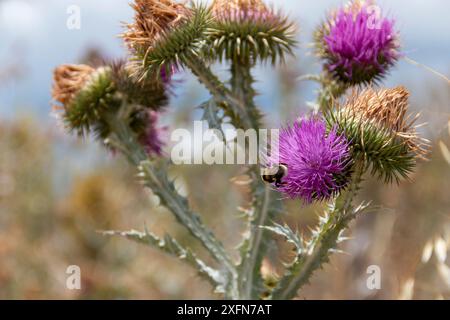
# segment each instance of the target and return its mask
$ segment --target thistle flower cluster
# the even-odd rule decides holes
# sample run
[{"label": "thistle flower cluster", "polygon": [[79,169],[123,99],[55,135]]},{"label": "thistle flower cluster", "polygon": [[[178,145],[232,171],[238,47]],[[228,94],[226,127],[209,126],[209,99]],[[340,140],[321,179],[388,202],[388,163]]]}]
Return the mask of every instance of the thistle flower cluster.
[{"label": "thistle flower cluster", "polygon": [[319,27],[315,36],[315,43],[317,54],[325,61],[324,70],[334,78],[346,84],[364,84],[380,80],[395,63],[400,56],[398,38],[394,26],[394,21],[377,15],[379,8],[375,6],[374,2],[365,2],[361,0],[354,0],[346,6],[331,13],[326,22]]},{"label": "thistle flower cluster", "polygon": [[348,175],[351,162],[349,148],[349,143],[343,134],[339,134],[333,129],[327,132],[326,122],[317,115],[315,116],[301,118],[292,125],[282,130],[279,137],[279,149],[276,156],[280,162],[286,165],[288,169],[288,175],[282,179],[282,185],[277,189],[286,194],[291,198],[301,198],[308,204],[315,200],[325,200],[330,198],[335,195],[346,186],[348,179]]},{"label": "thistle flower cluster", "polygon": [[295,28],[292,22],[285,16],[268,7],[262,0],[215,0],[212,4],[211,9],[214,20],[213,24],[208,30],[208,39],[212,52],[220,59],[224,58],[228,60],[237,60],[245,62],[260,60],[271,60],[274,64],[277,59],[283,59],[286,54],[292,54],[292,49],[295,45]]},{"label": "thistle flower cluster", "polygon": [[135,12],[134,22],[126,25],[126,30],[121,36],[129,48],[133,60],[129,67],[132,71],[132,76],[138,77],[141,81],[146,78],[155,76],[166,78],[170,77],[174,70],[179,69],[184,65],[186,59],[192,55],[197,56],[201,51],[206,29],[211,20],[209,12],[202,6],[190,8],[183,4],[168,0],[135,0],[132,6]]},{"label": "thistle flower cluster", "polygon": [[[300,287],[307,282],[312,273],[324,263],[341,238],[341,234],[351,220],[368,206],[353,207],[352,202],[363,174],[368,171],[387,182],[409,177],[419,158],[425,158],[428,143],[418,135],[416,123],[417,117],[408,113],[408,91],[403,87],[354,91],[343,103],[335,102],[333,93],[343,94],[352,85],[362,86],[382,78],[399,57],[399,47],[393,21],[385,18],[374,19],[369,9],[373,2],[353,1],[347,6],[332,13],[316,34],[316,49],[324,64],[325,76],[317,76],[322,85],[320,94],[331,108],[321,113],[302,117],[281,131],[278,143],[268,160],[278,171],[274,174],[263,175],[263,179],[257,179],[259,172],[257,165],[250,168],[252,201],[248,216],[249,236],[243,240],[240,263],[235,263],[224,247],[190,207],[187,199],[178,193],[168,174],[166,161],[155,161],[147,156],[163,155],[163,129],[158,125],[160,113],[167,104],[172,73],[187,66],[212,95],[211,99],[201,105],[205,112],[204,117],[212,128],[221,128],[226,118],[238,129],[260,128],[261,114],[254,101],[255,93],[251,71],[257,62],[278,62],[295,47],[294,26],[287,17],[269,7],[261,0],[214,0],[210,8],[200,5],[187,5],[169,0],[134,0],[132,7],[135,12],[134,20],[121,35],[130,52],[130,61],[113,63],[97,68],[85,65],[62,65],[55,70],[52,94],[68,128],[83,136],[92,132],[124,153],[139,172],[139,179],[159,197],[160,201],[203,247],[220,266],[216,269],[198,258],[192,250],[183,247],[168,235],[161,239],[150,233],[126,232],[120,234],[136,241],[154,246],[187,262],[227,298],[255,299],[264,295],[270,298],[293,298]],[[280,199],[262,180],[274,184],[277,190],[290,198],[301,198],[306,205],[316,201],[330,201],[329,208],[310,240],[306,241],[287,226],[268,226],[282,210]],[[264,292],[264,279],[261,273],[263,259],[266,254],[270,230],[285,237],[295,247],[296,257],[283,275],[273,279],[269,291]],[[207,65],[211,62],[223,59],[230,61],[231,80],[224,84]]]},{"label": "thistle flower cluster", "polygon": [[415,125],[418,115],[408,114],[408,102],[409,92],[403,87],[375,90],[370,88],[358,93],[354,91],[343,105],[337,105],[336,109],[325,114],[323,119],[318,116],[301,119],[280,133],[279,150],[276,154],[276,158],[288,167],[288,173],[278,190],[293,198],[302,198],[306,204],[314,200],[324,200],[338,194],[347,184],[351,177],[352,165],[358,162],[364,162],[371,167],[371,173],[387,182],[395,181],[399,182],[402,178],[407,179],[415,167],[417,159],[424,159],[428,151],[427,141],[419,136]]},{"label": "thistle flower cluster", "polygon": [[133,106],[128,113],[126,119],[136,136],[143,144],[148,154],[161,155],[162,142],[160,136],[160,130],[157,125],[157,111],[161,110],[167,103],[167,98],[164,85],[158,82],[147,82],[138,85],[128,72],[123,61],[95,69],[86,65],[63,65],[56,68],[54,72],[54,83],[52,93],[53,100],[59,104],[54,106],[55,111],[61,111],[63,119],[69,130],[77,132],[80,136],[84,136],[93,130],[98,138],[105,139],[110,135],[111,131],[110,125],[107,120],[108,117],[119,112],[120,108],[126,103]]}]

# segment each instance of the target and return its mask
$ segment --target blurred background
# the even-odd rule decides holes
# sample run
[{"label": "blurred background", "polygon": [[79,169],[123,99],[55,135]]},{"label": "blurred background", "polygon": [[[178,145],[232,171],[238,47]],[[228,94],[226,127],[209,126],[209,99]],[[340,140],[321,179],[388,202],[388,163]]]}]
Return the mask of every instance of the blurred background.
[{"label": "blurred background", "polygon": [[[0,299],[97,299],[102,298],[125,299],[187,299],[216,298],[205,283],[187,266],[154,250],[120,239],[103,238],[96,230],[114,229],[123,230],[148,228],[160,235],[169,232],[185,244],[202,251],[158,204],[158,200],[139,186],[133,178],[134,172],[122,158],[107,153],[91,140],[83,141],[65,133],[51,113],[50,96],[53,68],[62,63],[87,63],[124,57],[126,52],[117,35],[122,31],[121,22],[132,20],[132,11],[127,0],[0,0],[0,168]],[[340,247],[346,253],[333,256],[330,264],[315,274],[311,282],[298,296],[302,299],[450,299],[450,260],[447,256],[450,246],[450,88],[447,82],[422,68],[401,60],[384,83],[386,86],[405,85],[411,92],[411,108],[422,113],[423,133],[434,144],[430,160],[419,165],[412,182],[387,187],[368,178],[360,197],[381,206],[381,210],[356,220],[348,234],[352,239]],[[266,114],[267,126],[278,126],[286,120],[308,110],[307,103],[314,100],[316,87],[308,82],[296,82],[297,76],[321,70],[309,46],[315,26],[323,20],[328,9],[340,5],[343,1],[276,0],[275,6],[281,8],[297,21],[300,29],[297,58],[276,69],[264,66],[255,71],[259,94],[257,101]],[[450,21],[448,17],[450,2],[443,0],[378,1],[388,15],[396,18],[405,55],[450,77]],[[173,168],[180,186],[229,250],[233,251],[242,228],[236,208],[248,200],[245,191],[230,183],[231,178],[241,173],[241,168],[232,166],[190,166]],[[163,120],[168,127],[190,127],[199,116],[196,106],[206,99],[207,93],[189,73],[179,72],[171,102]],[[297,201],[287,202],[287,213],[279,218],[306,232],[317,223],[317,208],[305,208]],[[70,265],[81,266],[82,290],[66,289],[66,268]],[[369,265],[380,266],[382,279],[380,290],[369,290],[366,285]],[[68,10],[73,4],[81,10],[81,29],[67,29]],[[280,272],[277,257],[288,259],[281,242],[273,245],[271,271]],[[214,66],[219,75],[226,76],[226,65]]]}]

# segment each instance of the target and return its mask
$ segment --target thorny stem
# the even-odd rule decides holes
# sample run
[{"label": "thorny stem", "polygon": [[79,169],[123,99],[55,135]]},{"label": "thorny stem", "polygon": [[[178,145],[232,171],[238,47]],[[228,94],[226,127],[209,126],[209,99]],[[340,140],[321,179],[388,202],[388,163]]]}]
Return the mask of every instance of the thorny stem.
[{"label": "thorny stem", "polygon": [[[253,181],[253,198],[254,209],[252,218],[250,222],[250,236],[247,250],[243,254],[241,263],[239,267],[240,299],[258,299],[263,289],[263,280],[260,271],[263,259],[267,251],[267,243],[270,236],[270,232],[260,227],[268,225],[269,221],[274,218],[274,212],[273,203],[281,200],[274,198],[278,195],[260,180],[259,167],[255,165],[250,168],[250,174]],[[254,102],[255,92],[253,86],[254,79],[251,74],[252,64],[248,61],[233,61],[231,63],[231,76],[230,83],[232,92],[239,100],[244,102],[253,129],[258,130],[260,126],[261,116],[260,112]]]},{"label": "thorny stem", "polygon": [[[253,213],[250,223],[250,237],[248,240],[248,247],[243,254],[239,268],[240,284],[240,295],[241,299],[258,299],[264,288],[263,279],[260,272],[263,259],[267,252],[269,239],[272,236],[270,232],[262,227],[268,225],[270,221],[274,218],[277,211],[281,205],[278,194],[263,183],[260,177],[260,171],[259,166],[255,165],[250,168],[250,174],[253,181]],[[251,74],[251,64],[247,61],[231,61],[231,78],[230,82],[232,91],[240,100],[245,102],[250,117],[252,121],[252,126],[256,131],[260,126],[261,118],[261,114],[254,102],[255,92],[252,85],[254,80]]]},{"label": "thorny stem", "polygon": [[[263,190],[260,194],[256,194],[253,196],[259,199],[257,201],[258,205],[254,209],[254,216],[251,222],[251,235],[249,241],[248,250],[243,257],[240,268],[240,285],[241,283],[240,294],[242,299],[258,299],[263,287],[263,280],[260,271],[263,258],[267,250],[267,237],[270,236],[270,232],[262,228],[262,226],[266,226],[273,216],[270,206],[272,201],[280,201],[274,198],[276,195],[268,186],[262,186]],[[257,179],[260,177],[257,176],[252,179]],[[259,179],[256,183],[260,184]]]},{"label": "thorny stem", "polygon": [[233,94],[220,80],[217,76],[213,74],[209,67],[207,67],[203,61],[194,55],[190,55],[183,60],[186,65],[204,86],[208,89],[215,99],[218,105],[224,107],[225,112],[229,114],[233,121],[233,124],[245,130],[254,128],[252,119],[248,112],[245,103],[233,95]]},{"label": "thorny stem", "polygon": [[230,285],[228,292],[229,298],[237,298],[237,272],[229,256],[226,252],[223,246],[215,237],[212,232],[205,227],[198,215],[191,211],[185,198],[178,194],[168,178],[166,172],[157,168],[150,162],[143,148],[136,140],[128,125],[121,119],[115,115],[108,117],[108,122],[114,134],[112,138],[116,138],[116,144],[121,150],[135,166],[140,167],[145,171],[147,181],[146,186],[151,187],[154,192],[161,198],[161,202],[173,213],[176,218],[193,236],[199,240],[215,260],[223,266],[227,273],[228,281]]},{"label": "thorny stem", "polygon": [[326,219],[320,227],[315,238],[308,245],[291,267],[285,276],[281,279],[272,293],[271,298],[275,300],[283,300],[295,298],[299,289],[308,282],[314,272],[321,267],[324,263],[328,261],[330,255],[335,248],[341,234],[348,226],[348,223],[354,218],[356,213],[353,207],[352,202],[359,189],[359,185],[362,179],[362,175],[364,171],[364,165],[362,164],[357,168],[348,191],[336,198],[330,207],[331,209]]},{"label": "thorny stem", "polygon": [[[258,130],[260,119],[259,111],[254,104],[254,91],[251,85],[253,81],[251,76],[250,65],[244,65],[237,63],[232,63],[232,77],[231,81],[232,91],[228,90],[223,84],[200,59],[194,56],[187,57],[185,63],[198,78],[206,87],[214,97],[219,105],[224,103],[232,109],[230,110],[225,109],[230,113],[232,121],[236,128],[241,128],[245,130],[252,129]],[[258,298],[262,285],[256,285],[255,282],[262,282],[260,271],[263,257],[267,248],[265,239],[265,235],[270,232],[259,227],[266,225],[271,217],[270,206],[271,201],[280,201],[274,200],[275,194],[259,180],[259,170],[257,166],[252,166],[251,171],[252,177],[259,186],[263,188],[263,192],[254,195],[255,201],[260,205],[255,208],[254,215],[251,222],[251,235],[249,241],[249,251],[244,254],[239,271],[240,292],[239,299],[254,299]]]},{"label": "thorny stem", "polygon": [[333,106],[333,102],[344,94],[348,87],[347,85],[338,82],[325,75],[320,76],[321,89],[319,90],[318,99],[319,111],[324,112],[329,111]]},{"label": "thorny stem", "polygon": [[239,100],[244,102],[247,111],[250,119],[252,123],[252,128],[256,130],[259,128],[260,124],[261,116],[260,112],[255,104],[254,99],[256,94],[253,86],[254,80],[251,73],[251,66],[250,62],[245,62],[231,61],[231,77],[230,81],[231,89],[233,93]]}]

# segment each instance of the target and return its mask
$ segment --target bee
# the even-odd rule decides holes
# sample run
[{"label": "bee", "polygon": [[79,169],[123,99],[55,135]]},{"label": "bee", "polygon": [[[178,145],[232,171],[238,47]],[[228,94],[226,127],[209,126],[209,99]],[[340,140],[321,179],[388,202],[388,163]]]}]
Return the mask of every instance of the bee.
[{"label": "bee", "polygon": [[288,168],[286,164],[284,163],[279,163],[281,164],[271,166],[270,168],[261,168],[261,177],[263,181],[267,183],[272,184],[274,183],[276,187],[282,186],[286,183],[281,180],[286,176],[288,172]]}]

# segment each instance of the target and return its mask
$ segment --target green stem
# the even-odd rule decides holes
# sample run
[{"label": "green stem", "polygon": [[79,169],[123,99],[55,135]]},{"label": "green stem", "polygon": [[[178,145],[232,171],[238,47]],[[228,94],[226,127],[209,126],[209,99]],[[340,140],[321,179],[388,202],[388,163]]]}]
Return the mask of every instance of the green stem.
[{"label": "green stem", "polygon": [[321,267],[324,263],[328,261],[331,254],[336,247],[340,236],[343,230],[347,229],[349,222],[363,209],[353,210],[352,202],[359,189],[359,185],[361,181],[365,166],[361,165],[355,173],[351,184],[348,191],[336,198],[326,218],[315,233],[313,237],[294,263],[290,267],[288,271],[280,280],[272,293],[271,298],[275,300],[285,300],[295,298],[299,289],[308,282],[314,272]]},{"label": "green stem", "polygon": [[194,55],[190,55],[184,59],[184,63],[189,67],[193,74],[197,76],[198,80],[206,87],[216,100],[218,105],[222,106],[227,114],[231,117],[233,123],[237,128],[241,128],[245,130],[254,128],[253,121],[246,107],[245,103],[235,96],[205,64],[201,59]]},{"label": "green stem", "polygon": [[321,89],[319,91],[318,99],[319,111],[326,112],[332,109],[334,102],[342,96],[348,88],[349,86],[345,84],[340,83],[326,75],[322,75],[320,78],[321,85]]},{"label": "green stem", "polygon": [[200,219],[198,215],[190,210],[187,199],[180,195],[175,189],[174,185],[169,179],[166,171],[156,167],[150,162],[143,148],[136,140],[128,125],[114,114],[107,119],[117,141],[117,145],[134,165],[140,168],[141,174],[145,174],[145,184],[161,199],[161,203],[167,207],[172,212],[176,218],[193,236],[199,240],[216,261],[223,265],[229,277],[230,288],[229,289],[229,296],[233,298],[237,297],[237,272],[231,259],[220,242],[216,239],[211,231],[207,229]]},{"label": "green stem", "polygon": [[239,100],[244,102],[246,108],[250,119],[252,123],[252,127],[256,130],[260,127],[261,123],[261,114],[254,102],[254,100],[256,93],[253,87],[254,80],[251,73],[251,67],[252,67],[250,63],[243,63],[236,61],[232,61],[230,70],[231,72],[231,80],[230,78],[231,89],[233,93]]},{"label": "green stem", "polygon": [[254,215],[250,223],[250,237],[248,240],[248,248],[243,254],[241,263],[239,270],[240,295],[242,299],[258,299],[265,288],[264,287],[263,279],[260,272],[264,256],[267,252],[269,240],[272,235],[271,232],[261,227],[268,225],[270,221],[274,219],[276,214],[281,212],[281,203],[280,196],[261,181],[258,167],[251,167],[251,174],[253,182],[253,187],[254,201],[253,199]]},{"label": "green stem", "polygon": [[[242,260],[239,267],[240,299],[258,299],[264,290],[264,284],[260,271],[263,259],[267,252],[268,244],[271,234],[268,230],[263,229],[262,226],[266,226],[275,216],[278,211],[280,211],[281,202],[278,194],[271,190],[270,187],[263,183],[260,177],[260,171],[259,166],[252,166],[250,169],[250,174],[253,181],[252,185],[253,195],[253,203],[254,213],[250,222],[250,237],[248,240],[248,249],[243,252]],[[255,92],[253,86],[254,80],[251,74],[251,70],[252,66],[249,61],[233,61],[231,63],[231,76],[230,83],[232,92],[239,100],[244,102],[253,129],[258,130],[261,124],[261,114],[254,102]]]}]

